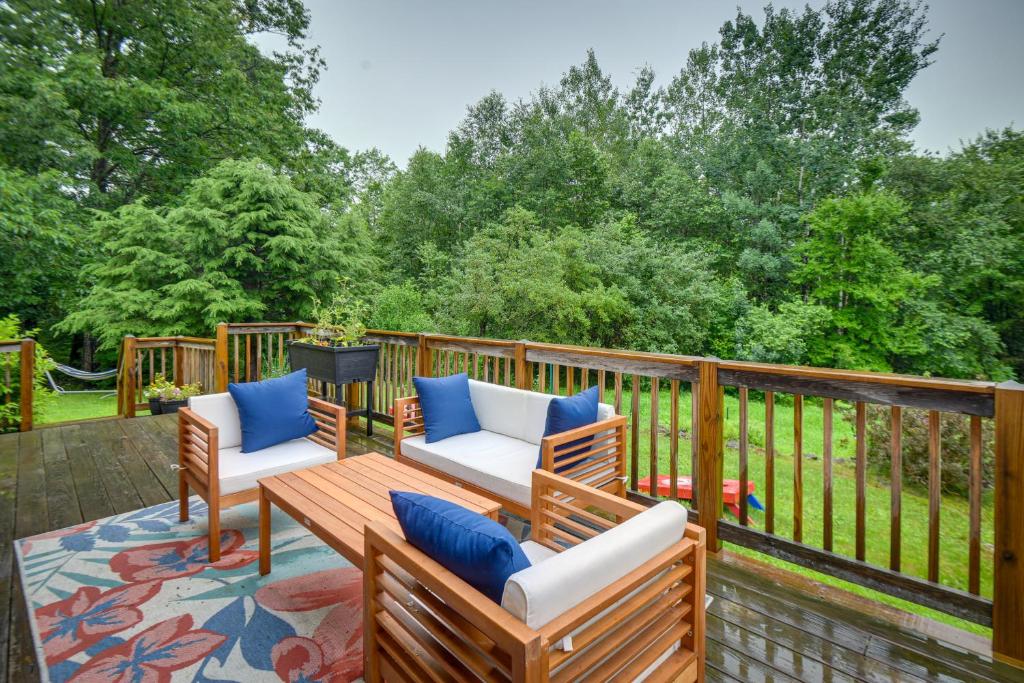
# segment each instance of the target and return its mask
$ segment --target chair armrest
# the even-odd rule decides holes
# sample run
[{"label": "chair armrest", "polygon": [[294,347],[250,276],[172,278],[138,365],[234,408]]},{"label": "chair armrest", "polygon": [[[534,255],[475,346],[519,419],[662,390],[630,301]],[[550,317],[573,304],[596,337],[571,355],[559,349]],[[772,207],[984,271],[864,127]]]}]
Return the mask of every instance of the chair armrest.
[{"label": "chair armrest", "polygon": [[346,428],[346,407],[313,397],[308,397],[309,411],[317,425],[318,431],[306,437],[316,443],[334,451],[338,460],[345,458],[347,433]]},{"label": "chair armrest", "polygon": [[366,654],[365,680],[434,680],[433,672],[446,671],[456,680],[500,678],[521,681],[538,681],[541,646],[539,634],[378,521],[365,526],[364,547],[364,650]]},{"label": "chair armrest", "polygon": [[179,426],[179,467],[211,496],[215,498],[219,495],[219,430],[217,426],[186,407],[177,410]]},{"label": "chair armrest", "polygon": [[[558,458],[558,468],[561,475],[616,494],[622,497],[626,496],[626,449],[626,417],[614,416],[586,426],[542,438],[541,446],[541,468],[548,472],[555,472],[555,459]],[[578,440],[590,438],[585,444],[571,445]]]},{"label": "chair armrest", "polygon": [[400,441],[408,436],[424,433],[424,425],[421,405],[418,395],[395,399],[393,412],[394,428],[394,457],[398,458],[401,454],[400,447]]},{"label": "chair armrest", "polygon": [[571,546],[593,537],[646,510],[644,505],[559,475],[538,469],[532,472],[531,495],[531,540],[559,552]]}]

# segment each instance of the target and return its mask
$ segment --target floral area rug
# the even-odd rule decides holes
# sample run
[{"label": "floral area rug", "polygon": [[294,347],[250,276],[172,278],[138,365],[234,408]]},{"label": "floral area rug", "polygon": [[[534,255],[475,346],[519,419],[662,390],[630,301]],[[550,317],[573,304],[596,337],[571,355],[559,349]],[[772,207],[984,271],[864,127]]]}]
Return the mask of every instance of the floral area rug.
[{"label": "floral area rug", "polygon": [[52,682],[144,682],[195,681],[201,683],[283,681],[352,681],[362,676],[362,573],[284,514],[274,509],[272,571],[266,578],[258,575],[257,506],[255,502],[222,512],[222,560],[208,564],[205,502],[193,498],[190,523],[177,522],[177,501],[16,541],[15,546],[31,618],[33,635],[43,678]]}]

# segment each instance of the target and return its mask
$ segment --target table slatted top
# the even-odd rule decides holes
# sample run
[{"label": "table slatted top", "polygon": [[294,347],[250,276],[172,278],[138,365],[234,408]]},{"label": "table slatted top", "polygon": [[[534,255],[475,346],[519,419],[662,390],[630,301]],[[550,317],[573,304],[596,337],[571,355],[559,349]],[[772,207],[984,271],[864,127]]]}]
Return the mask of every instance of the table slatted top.
[{"label": "table slatted top", "polygon": [[264,494],[269,500],[313,532],[323,541],[361,568],[363,563],[365,523],[376,521],[402,534],[389,497],[389,490],[417,492],[451,501],[481,514],[495,518],[501,504],[403,464],[379,453],[369,453],[363,455],[262,479],[258,482]]}]

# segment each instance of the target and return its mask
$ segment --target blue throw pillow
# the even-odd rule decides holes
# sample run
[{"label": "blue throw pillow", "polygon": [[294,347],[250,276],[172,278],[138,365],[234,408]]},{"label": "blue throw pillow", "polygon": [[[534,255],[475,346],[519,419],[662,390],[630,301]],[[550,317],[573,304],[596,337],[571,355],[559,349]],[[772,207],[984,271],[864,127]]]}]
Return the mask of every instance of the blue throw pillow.
[{"label": "blue throw pillow", "polygon": [[467,373],[461,373],[441,378],[414,377],[413,381],[419,398],[423,415],[426,443],[433,443],[456,435],[481,431],[471,400]]},{"label": "blue throw pillow", "polygon": [[530,562],[510,532],[497,522],[454,503],[418,493],[390,491],[394,511],[407,540],[414,546],[468,583],[495,602],[500,604],[505,583],[509,576],[530,566]]},{"label": "blue throw pillow", "polygon": [[[597,421],[598,409],[598,387],[594,386],[571,397],[552,399],[548,406],[544,435],[549,436],[592,424]],[[558,473],[581,464],[581,462],[575,462],[559,468],[557,464],[561,460],[577,454],[584,446],[592,441],[593,437],[586,437],[563,445],[557,450],[555,472]],[[538,455],[537,469],[543,466],[542,455]]]},{"label": "blue throw pillow", "polygon": [[279,378],[247,383],[230,383],[228,389],[238,409],[240,421],[243,453],[254,452],[279,443],[306,436],[318,430],[316,424],[308,412],[307,381],[306,369],[302,369]]}]

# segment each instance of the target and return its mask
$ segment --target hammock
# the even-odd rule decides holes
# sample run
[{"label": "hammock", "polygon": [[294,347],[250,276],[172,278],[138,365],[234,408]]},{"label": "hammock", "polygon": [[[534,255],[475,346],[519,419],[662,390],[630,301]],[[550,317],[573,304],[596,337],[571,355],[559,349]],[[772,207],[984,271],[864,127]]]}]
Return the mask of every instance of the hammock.
[{"label": "hammock", "polygon": [[[71,366],[60,364],[56,364],[56,369],[64,374],[76,379],[84,381],[99,381],[112,378],[116,376],[117,370],[113,369],[97,372],[89,372],[75,368]],[[59,394],[78,393],[106,393],[110,395],[114,395],[109,389],[93,390],[66,390],[57,384],[50,372],[45,372],[49,383],[54,392]]]}]

